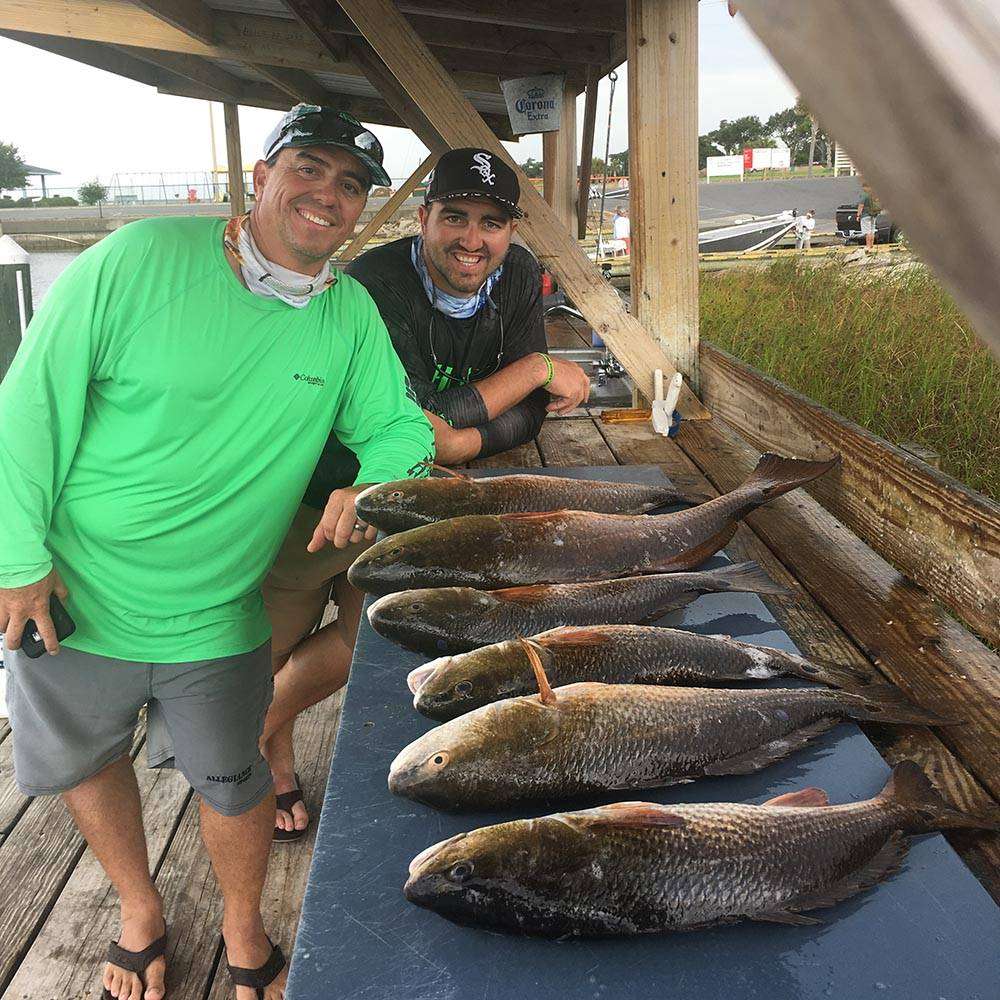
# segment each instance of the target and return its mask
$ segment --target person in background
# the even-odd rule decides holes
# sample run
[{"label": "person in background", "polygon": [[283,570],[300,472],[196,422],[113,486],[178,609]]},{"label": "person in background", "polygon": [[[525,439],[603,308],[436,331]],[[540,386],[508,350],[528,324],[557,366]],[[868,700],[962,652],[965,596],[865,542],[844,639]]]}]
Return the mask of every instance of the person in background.
[{"label": "person in background", "polygon": [[[548,355],[543,322],[540,267],[527,249],[510,243],[519,217],[519,186],[513,169],[487,149],[469,148],[449,151],[439,159],[419,211],[421,233],[370,250],[351,263],[346,272],[367,288],[384,320],[415,397],[433,427],[437,462],[456,464],[502,452],[534,439],[547,412],[568,412],[589,397],[589,378],[578,365]],[[346,683],[362,597],[345,581],[350,561],[338,553],[307,555],[299,543],[285,546],[262,588],[274,629],[276,658],[285,660],[275,679],[275,696],[265,726],[266,753],[280,793],[275,839],[298,839],[310,820],[295,781],[291,724],[298,713]],[[306,495],[305,504],[319,504],[333,485],[354,480],[357,459],[331,434]],[[327,602],[332,581],[339,609],[337,622],[309,634]],[[311,529],[309,514],[301,512],[291,530],[306,540]]]},{"label": "person in background", "polygon": [[615,211],[615,215],[613,221],[613,239],[624,241],[626,254],[630,254],[630,221],[625,207],[619,206]]},{"label": "person in background", "polygon": [[867,182],[862,184],[862,196],[857,207],[857,218],[860,224],[861,231],[865,238],[866,252],[870,252],[874,247],[876,232],[876,221],[881,211],[880,203],[873,193],[870,186]]},{"label": "person in background", "polygon": [[[404,477],[431,452],[432,428],[407,393],[404,374],[374,303],[357,281],[330,273],[329,257],[353,231],[373,182],[386,183],[381,146],[363,124],[334,109],[300,104],[280,120],[253,171],[257,200],[251,213],[229,220],[201,217],[147,219],[122,227],[79,256],[58,279],[35,314],[0,390],[0,632],[4,632],[16,781],[24,795],[60,794],[120,898],[121,930],[103,973],[103,998],[163,1000],[168,939],[162,898],[152,880],[131,751],[139,709],[147,705],[149,764],[175,763],[200,796],[200,830],[223,896],[224,956],[239,1000],[282,1000],[288,966],[268,936],[259,910],[276,812],[272,778],[258,744],[272,692],[271,631],[259,588],[291,523],[331,428],[360,464],[355,479],[314,512],[310,548],[356,546],[376,532],[355,518],[354,498],[366,484]],[[49,609],[53,595],[63,600],[77,627],[60,649]],[[30,660],[20,648],[26,621],[33,618],[49,654]]]},{"label": "person in background", "polygon": [[796,218],[795,227],[796,250],[807,250],[811,248],[811,236],[815,226],[815,211],[811,209]]}]

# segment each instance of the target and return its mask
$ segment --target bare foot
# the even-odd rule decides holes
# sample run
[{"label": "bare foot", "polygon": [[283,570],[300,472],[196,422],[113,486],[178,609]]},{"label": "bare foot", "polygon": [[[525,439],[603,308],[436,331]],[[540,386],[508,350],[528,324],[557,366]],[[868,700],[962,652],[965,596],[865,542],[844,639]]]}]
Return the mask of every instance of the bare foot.
[{"label": "bare foot", "polygon": [[[166,964],[165,957],[161,956],[149,963],[142,977],[108,962],[102,980],[103,986],[118,1000],[163,1000],[165,993],[165,978]],[[165,925],[162,913],[162,903],[158,896],[140,905],[122,906],[122,928],[118,943],[123,948],[130,951],[142,951],[164,934]],[[143,991],[143,980],[147,986]]]},{"label": "bare foot", "polygon": [[[268,961],[273,948],[259,922],[254,930],[240,930],[224,926],[223,933],[226,951],[226,960],[229,965],[246,969],[256,969],[261,967]],[[273,982],[263,989],[265,1000],[284,1000],[288,969],[287,962]],[[253,987],[236,986],[236,1000],[256,1000],[257,994]]]}]

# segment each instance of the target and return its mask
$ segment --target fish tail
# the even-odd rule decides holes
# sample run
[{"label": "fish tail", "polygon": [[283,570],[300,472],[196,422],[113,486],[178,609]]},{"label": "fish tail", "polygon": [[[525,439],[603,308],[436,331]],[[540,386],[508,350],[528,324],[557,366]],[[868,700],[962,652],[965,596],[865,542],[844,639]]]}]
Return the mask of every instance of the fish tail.
[{"label": "fish tail", "polygon": [[959,720],[945,718],[936,714],[913,705],[903,697],[898,690],[890,685],[877,685],[871,687],[863,694],[838,693],[837,698],[846,709],[848,716],[854,720],[892,724],[905,724],[939,726],[955,724]]},{"label": "fish tail", "polygon": [[753,560],[721,567],[716,569],[689,574],[699,580],[692,580],[693,587],[704,592],[748,592],[792,597],[792,593],[785,587],[773,581],[759,564]]},{"label": "fish tail", "polygon": [[764,453],[750,476],[738,489],[748,494],[746,512],[753,509],[823,475],[839,464],[841,460],[839,454],[828,460],[822,461],[802,460],[785,457],[772,453]]},{"label": "fish tail", "polygon": [[936,789],[919,765],[909,760],[904,760],[895,767],[886,785],[877,797],[877,801],[888,802],[905,809],[909,815],[911,832],[926,832],[942,829],[984,829],[1000,831],[1000,809],[995,809],[986,815],[975,815],[963,812],[950,806]]}]

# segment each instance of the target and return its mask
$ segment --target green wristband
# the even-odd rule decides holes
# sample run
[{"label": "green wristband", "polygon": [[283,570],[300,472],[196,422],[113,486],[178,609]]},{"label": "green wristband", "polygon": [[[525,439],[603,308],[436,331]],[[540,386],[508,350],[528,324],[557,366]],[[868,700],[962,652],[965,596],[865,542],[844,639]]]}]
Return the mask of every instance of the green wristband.
[{"label": "green wristband", "polygon": [[547,366],[547,377],[540,387],[547,388],[552,383],[554,376],[554,368],[552,360],[548,354],[541,352],[537,352],[543,359]]}]

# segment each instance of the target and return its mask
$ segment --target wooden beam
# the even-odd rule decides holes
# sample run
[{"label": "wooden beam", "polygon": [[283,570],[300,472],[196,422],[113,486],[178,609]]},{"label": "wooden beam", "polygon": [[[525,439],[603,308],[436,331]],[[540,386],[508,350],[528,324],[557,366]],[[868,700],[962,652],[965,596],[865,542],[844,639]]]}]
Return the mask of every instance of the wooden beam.
[{"label": "wooden beam", "polygon": [[231,213],[232,217],[242,215],[246,210],[246,205],[238,110],[238,106],[231,102],[223,102],[227,155],[227,162]]},{"label": "wooden beam", "polygon": [[698,206],[697,169],[698,21],[697,0],[628,0],[628,87],[631,243],[631,299],[637,319],[656,335],[666,354],[694,385],[698,386]]},{"label": "wooden beam", "polygon": [[510,0],[490,5],[474,5],[465,0],[399,0],[398,9],[404,13],[419,13],[441,18],[533,28],[542,28],[566,33],[587,32],[613,33],[625,29],[625,0],[603,0],[598,4],[580,3],[575,0],[549,0],[544,5],[531,0]]},{"label": "wooden beam", "polygon": [[[654,370],[660,367],[669,378],[675,368],[640,324],[628,314],[618,296],[533,187],[453,81],[428,50],[390,0],[339,0],[341,5],[412,100],[417,103],[436,133],[450,146],[479,145],[491,149],[514,167],[521,184],[521,206],[526,215],[518,225],[542,264],[554,274],[580,310],[636,382],[641,391],[652,395]],[[685,386],[680,405],[683,415],[703,419],[710,416],[693,394]]]},{"label": "wooden beam", "polygon": [[585,97],[581,145],[577,200],[577,237],[583,240],[586,236],[589,205],[589,193],[591,184],[594,137],[595,132],[598,88],[601,77],[598,65],[590,65],[588,69]]},{"label": "wooden beam", "polygon": [[146,61],[134,58],[112,46],[81,40],[23,32],[0,30],[2,36],[31,46],[155,88],[179,86],[186,86],[188,82],[174,74],[160,69]]},{"label": "wooden beam", "polygon": [[331,94],[321,83],[305,71],[268,65],[261,63],[248,63],[253,69],[271,83],[297,101],[329,106]]},{"label": "wooden beam", "polygon": [[[406,127],[405,123],[383,101],[330,92],[327,104],[343,109],[363,121],[397,127]],[[158,92],[166,95],[210,101],[224,101],[230,98],[180,78],[174,78],[175,83],[166,83],[157,87]],[[243,91],[232,99],[240,105],[287,112],[289,105],[288,95],[276,88],[269,88],[270,97],[262,96],[260,91]]]},{"label": "wooden beam", "polygon": [[207,59],[187,54],[172,52],[160,52],[147,48],[127,46],[115,46],[121,51],[130,56],[167,70],[175,75],[205,88],[213,93],[233,98],[240,94],[260,89],[260,96],[269,99],[278,99],[278,92],[272,85],[244,79],[220,68]]},{"label": "wooden beam", "polygon": [[701,344],[703,398],[715,414],[733,426],[756,447],[811,457],[827,457],[838,452],[844,460],[837,476],[820,479],[808,489],[832,513],[884,557],[926,589],[989,642],[1000,647],[1000,506],[946,475],[919,462],[895,446],[745,364],[708,343]]},{"label": "wooden beam", "polygon": [[[364,76],[360,68],[349,62],[340,61],[297,22],[282,18],[216,13],[214,21],[217,43],[209,45],[123,0],[102,0],[98,3],[76,0],[0,0],[0,29],[26,31],[47,35],[85,39],[119,45],[199,56],[210,59],[254,63],[266,58],[269,65],[356,77]],[[457,84],[467,92],[500,95],[497,77],[493,73],[460,70],[454,73]]]},{"label": "wooden beam", "polygon": [[[911,702],[954,722],[934,730],[994,797],[1000,799],[1000,769],[996,748],[1000,739],[1000,658],[947,615],[920,587],[904,578],[806,493],[800,492],[778,499],[747,516],[746,521],[819,604]],[[730,491],[746,478],[760,454],[735,435],[722,420],[683,423],[676,440],[721,492]]]},{"label": "wooden beam", "polygon": [[567,82],[563,89],[559,131],[543,132],[543,149],[544,197],[568,232],[576,233],[576,192],[578,176],[576,157],[576,92]]},{"label": "wooden beam", "polygon": [[367,243],[394,214],[401,205],[408,199],[415,189],[434,167],[439,154],[432,152],[420,164],[407,180],[402,183],[364,228],[354,238],[347,248],[338,255],[338,261],[351,261],[358,255]]},{"label": "wooden beam", "polygon": [[[830,5],[826,0],[801,0],[792,7],[783,0],[741,0],[740,11],[798,88],[808,106],[845,147],[914,246],[950,288],[983,339],[1000,356],[1000,199],[1000,101],[996,101],[1000,67],[1000,24],[993,5],[977,0],[884,0],[876,4],[855,0]],[[837,52],[837,73],[832,77],[810,54],[818,52]],[[876,55],[891,52],[891,59]]]},{"label": "wooden beam", "polygon": [[[610,35],[593,32],[578,32],[570,35],[565,32],[537,27],[529,29],[466,19],[448,19],[409,13],[405,18],[436,55],[448,48],[459,49],[467,53],[487,53],[508,57],[514,54],[526,56],[550,68],[554,65],[561,69],[570,64],[606,63],[611,57]],[[337,6],[324,4],[320,9],[322,16],[321,26],[329,33],[343,37],[360,37],[360,31]]]},{"label": "wooden beam", "polygon": [[132,0],[135,5],[193,38],[207,45],[212,45],[216,42],[213,24],[213,12],[199,0]]}]

